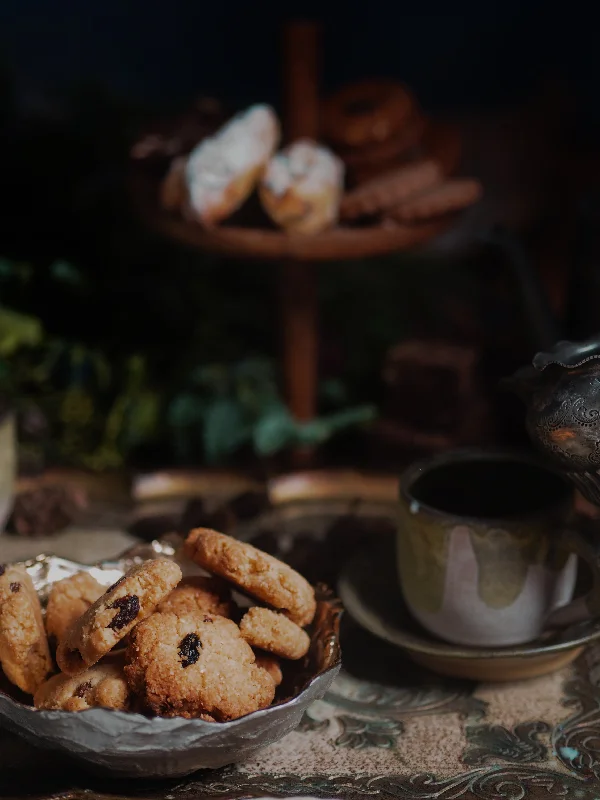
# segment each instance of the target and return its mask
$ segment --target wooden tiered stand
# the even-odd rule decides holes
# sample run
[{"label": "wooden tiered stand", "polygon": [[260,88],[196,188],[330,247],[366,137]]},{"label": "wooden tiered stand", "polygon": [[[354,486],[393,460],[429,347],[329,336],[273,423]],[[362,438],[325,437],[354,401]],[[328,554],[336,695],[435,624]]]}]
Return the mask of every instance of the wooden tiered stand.
[{"label": "wooden tiered stand", "polygon": [[[426,242],[448,226],[448,220],[408,226],[339,227],[313,236],[291,235],[282,231],[237,227],[225,225],[209,230],[161,209],[158,202],[158,186],[142,186],[138,180],[136,198],[143,217],[154,229],[171,238],[198,249],[246,259],[271,260],[279,264],[280,298],[282,318],[284,375],[287,400],[294,416],[301,421],[313,419],[316,409],[318,362],[318,322],[316,265],[321,261],[365,258],[405,250]],[[296,22],[288,25],[284,31],[285,135],[288,142],[303,137],[319,139],[319,77],[320,27],[312,22]],[[430,149],[436,150],[438,142],[444,152],[453,151],[452,132],[448,138],[438,129],[436,143]]]}]

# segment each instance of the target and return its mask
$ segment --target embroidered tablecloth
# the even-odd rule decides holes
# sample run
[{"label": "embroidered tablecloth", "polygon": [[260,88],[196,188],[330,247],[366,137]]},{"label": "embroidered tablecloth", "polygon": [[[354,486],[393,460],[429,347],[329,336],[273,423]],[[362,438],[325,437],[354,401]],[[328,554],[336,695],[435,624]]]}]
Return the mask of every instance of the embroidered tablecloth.
[{"label": "embroidered tablecloth", "polygon": [[[592,647],[572,666],[540,679],[509,684],[485,685],[440,678],[413,664],[398,650],[370,636],[346,617],[342,625],[343,670],[327,697],[312,706],[298,729],[260,753],[254,760],[215,771],[164,782],[116,781],[89,776],[75,765],[21,743],[13,734],[0,732],[0,798],[30,798],[188,800],[204,797],[297,796],[327,798],[406,798],[410,800],[466,798],[569,798],[587,800],[600,797],[600,646]],[[61,555],[87,556],[90,561],[111,555],[131,543],[127,534],[70,531],[52,541],[52,550]],[[36,542],[14,539],[0,541],[4,558],[9,548],[11,559],[26,557],[45,549]]]}]

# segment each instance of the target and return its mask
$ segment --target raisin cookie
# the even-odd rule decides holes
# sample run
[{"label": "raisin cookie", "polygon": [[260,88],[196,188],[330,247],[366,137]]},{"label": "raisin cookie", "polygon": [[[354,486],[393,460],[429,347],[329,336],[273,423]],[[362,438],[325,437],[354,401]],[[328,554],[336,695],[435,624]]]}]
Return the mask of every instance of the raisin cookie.
[{"label": "raisin cookie", "polygon": [[52,671],[52,662],[42,616],[41,605],[31,579],[26,570],[20,567],[0,565],[0,663],[7,678],[24,692],[32,695]]},{"label": "raisin cookie", "polygon": [[49,637],[54,639],[57,643],[62,640],[74,622],[107,590],[87,572],[81,572],[55,583],[50,593],[46,609],[46,629]]},{"label": "raisin cookie", "polygon": [[272,678],[276,686],[278,686],[282,683],[283,677],[282,671],[278,660],[267,653],[257,652],[255,653],[256,659],[256,665],[260,668],[265,670]]},{"label": "raisin cookie", "polygon": [[185,554],[203,568],[231,582],[242,591],[279,610],[300,626],[308,625],[314,617],[316,606],[314,591],[308,582],[289,566],[252,546],[212,530],[200,528],[190,532],[185,543]]},{"label": "raisin cookie", "polygon": [[152,613],[160,602],[171,592],[180,581],[182,576],[180,568],[172,561],[165,559],[149,560],[134,567],[110,588],[78,619],[59,643],[56,656],[60,669],[68,675],[77,675],[96,663],[130,632],[132,628]]},{"label": "raisin cookie", "polygon": [[68,711],[80,711],[95,707],[101,707],[124,710],[128,709],[130,700],[130,692],[124,676],[122,664],[98,664],[75,677],[62,674],[55,675],[42,685],[34,695],[34,707],[41,709],[60,709]]},{"label": "raisin cookie", "polygon": [[157,609],[160,612],[171,612],[181,615],[192,613],[207,613],[231,618],[234,610],[230,589],[227,583],[219,578],[199,576],[185,578],[159,605]]},{"label": "raisin cookie", "polygon": [[231,720],[268,706],[274,698],[275,684],[268,672],[256,666],[254,653],[242,637],[236,623],[223,617],[207,614],[191,614],[180,616],[170,611],[152,615],[132,631],[127,651],[125,673],[130,687],[153,712],[161,716],[212,719],[219,721]]},{"label": "raisin cookie", "polygon": [[301,659],[307,652],[310,646],[310,639],[307,633],[285,616],[267,608],[253,607],[245,614],[240,623],[240,630],[243,637],[252,647],[259,648],[280,657],[293,660]]}]

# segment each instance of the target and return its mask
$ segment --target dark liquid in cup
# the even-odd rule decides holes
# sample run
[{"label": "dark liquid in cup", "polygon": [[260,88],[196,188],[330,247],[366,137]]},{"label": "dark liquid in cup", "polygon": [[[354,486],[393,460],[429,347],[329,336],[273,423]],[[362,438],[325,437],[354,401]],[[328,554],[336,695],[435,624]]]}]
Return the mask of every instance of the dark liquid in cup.
[{"label": "dark liquid in cup", "polygon": [[457,516],[491,518],[495,519],[530,515],[555,506],[569,497],[571,489],[563,479],[547,470],[517,459],[472,459],[434,467],[416,479],[409,491],[412,498],[429,507]]}]

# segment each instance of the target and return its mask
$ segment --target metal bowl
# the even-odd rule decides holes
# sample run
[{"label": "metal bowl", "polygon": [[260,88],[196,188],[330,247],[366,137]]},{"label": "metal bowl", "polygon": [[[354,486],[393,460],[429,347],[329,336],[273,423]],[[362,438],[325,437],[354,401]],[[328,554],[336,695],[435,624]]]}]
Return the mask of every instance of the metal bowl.
[{"label": "metal bowl", "polygon": [[[305,711],[313,701],[323,697],[338,674],[341,664],[339,637],[340,603],[323,588],[317,590],[317,612],[311,631],[311,648],[305,660],[288,666],[286,677],[272,706],[229,722],[220,723],[180,718],[152,718],[136,713],[97,708],[75,713],[62,711],[38,710],[27,704],[27,699],[3,684],[0,688],[0,725],[22,737],[35,746],[60,752],[74,758],[95,772],[113,776],[150,778],[183,776],[204,768],[216,768],[252,757],[259,749],[280,739],[298,726]],[[24,564],[43,598],[53,583],[80,570],[90,571],[102,583],[109,585],[134,562],[158,556],[175,557],[176,548],[168,542],[153,542],[135,547],[118,560],[91,567],[51,556],[41,556]]]}]

